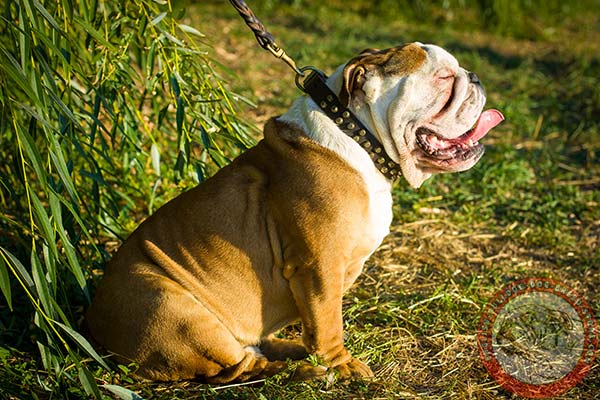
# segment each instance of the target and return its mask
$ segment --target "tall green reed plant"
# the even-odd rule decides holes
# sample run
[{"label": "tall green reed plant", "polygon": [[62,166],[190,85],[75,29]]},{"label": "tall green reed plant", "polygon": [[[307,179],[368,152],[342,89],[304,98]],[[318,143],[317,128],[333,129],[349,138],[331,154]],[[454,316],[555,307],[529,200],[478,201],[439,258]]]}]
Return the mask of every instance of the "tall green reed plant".
[{"label": "tall green reed plant", "polygon": [[236,108],[246,100],[228,90],[221,75],[227,70],[209,59],[203,35],[194,27],[178,23],[179,16],[170,0],[88,1],[7,0],[0,19],[0,287],[5,303],[0,309],[0,354],[12,353],[14,342],[26,347],[29,340],[15,338],[31,337],[45,371],[38,379],[39,389],[52,391],[64,381],[78,384],[88,396],[102,397],[93,370],[99,366],[108,370],[108,366],[78,331],[83,311],[92,297],[90,283],[107,257],[106,249],[128,233],[142,214],[146,215],[174,191],[200,181],[228,162],[240,148],[251,146],[250,127],[237,117]]}]

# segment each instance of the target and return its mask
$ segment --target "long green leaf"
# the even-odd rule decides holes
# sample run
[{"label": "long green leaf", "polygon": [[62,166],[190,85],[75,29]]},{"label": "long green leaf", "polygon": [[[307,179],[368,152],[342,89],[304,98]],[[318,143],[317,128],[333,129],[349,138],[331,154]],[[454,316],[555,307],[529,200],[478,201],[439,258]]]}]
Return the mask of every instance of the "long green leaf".
[{"label": "long green leaf", "polygon": [[[145,70],[146,74],[146,78],[148,79],[153,75],[153,71],[155,66],[155,59],[157,46],[157,42],[153,41],[150,47],[146,61]],[[150,81],[145,82],[148,84]]]},{"label": "long green leaf", "polygon": [[63,151],[54,133],[48,131],[46,136],[50,143],[49,154],[65,188],[74,202],[78,202],[79,198],[77,191],[76,191],[65,160]]},{"label": "long green leaf", "polygon": [[70,320],[65,314],[61,308],[61,307],[56,301],[53,297],[52,299],[53,307],[53,309],[63,323],[68,324],[70,323]]},{"label": "long green leaf", "polygon": [[33,101],[38,107],[42,104],[36,92],[32,87],[19,63],[15,60],[13,56],[3,48],[1,46],[0,49],[1,56],[6,62],[0,62],[0,66],[8,78],[26,94],[27,98]]},{"label": "long green leaf", "polygon": [[20,2],[20,6],[25,8],[26,12],[27,17],[28,15],[28,20],[32,25],[33,27],[37,28],[39,25],[37,15],[34,11],[35,5],[34,6],[34,1],[27,0],[23,0]]},{"label": "long green leaf", "polygon": [[85,32],[87,33],[95,39],[101,44],[106,47],[113,52],[117,50],[116,49],[113,44],[106,40],[105,37],[86,21],[78,17],[74,16],[73,20],[74,20],[76,24],[84,28]]},{"label": "long green leaf", "polygon": [[51,298],[51,293],[48,287],[48,283],[45,276],[40,260],[36,253],[32,249],[31,256],[31,265],[33,278],[37,293],[45,313],[52,319],[54,315]]},{"label": "long green leaf", "polygon": [[51,223],[46,210],[42,205],[40,200],[35,192],[31,191],[30,194],[33,206],[33,210],[37,220],[38,227],[40,227],[46,241],[51,248],[54,256],[56,256],[58,252],[57,253],[54,230]]},{"label": "long green leaf", "polygon": [[[51,329],[47,325],[46,319],[42,316],[39,310],[35,312],[34,319],[34,323],[44,334],[47,344],[42,343],[40,340],[35,340],[42,360],[43,365],[46,370],[50,370],[54,369],[61,364],[62,355],[57,346],[53,346],[54,342],[52,336]],[[52,345],[54,349],[51,348]]]},{"label": "long green leaf", "polygon": [[[39,341],[35,341],[38,348],[44,369],[48,370],[52,370],[56,365],[60,364],[58,356],[52,353],[52,350],[47,346]],[[38,314],[36,312],[36,317]],[[47,337],[50,335],[46,335]]]},{"label": "long green leaf", "polygon": [[27,270],[23,265],[14,255],[4,248],[0,246],[0,254],[4,259],[5,262],[14,268],[14,272],[18,275],[28,289],[35,290],[35,285],[33,280],[31,276]]},{"label": "long green leaf", "polygon": [[12,304],[12,299],[10,282],[9,275],[6,263],[3,257],[0,257],[0,289],[4,296],[9,307],[9,311],[13,311]]},{"label": "long green leaf", "polygon": [[154,170],[156,174],[160,177],[161,173],[160,166],[160,151],[158,147],[154,142],[151,147],[151,155],[152,165]]},{"label": "long green leaf", "polygon": [[61,32],[61,28],[60,27],[56,21],[48,12],[41,3],[37,0],[33,0],[33,4],[34,6],[40,13],[50,24],[54,29],[55,31],[60,32]]},{"label": "long green leaf", "polygon": [[67,257],[67,265],[78,283],[80,288],[86,297],[88,304],[90,301],[89,293],[87,289],[87,285],[84,274],[75,251],[74,247],[66,233],[63,229],[58,229],[57,231],[63,243],[63,249]]},{"label": "long green leaf", "polygon": [[164,30],[161,33],[162,36],[166,38],[170,41],[180,46],[184,47],[185,45],[183,42],[176,37],[170,33]]},{"label": "long green leaf", "polygon": [[183,130],[184,126],[185,116],[185,106],[182,97],[177,97],[176,121],[177,133],[179,137],[182,137]]},{"label": "long green leaf", "polygon": [[63,248],[67,256],[67,259],[69,263],[69,266],[79,285],[82,290],[86,296],[89,303],[89,295],[87,289],[87,283],[80,264],[79,259],[75,251],[75,248],[68,237],[63,233],[59,233],[63,242]]},{"label": "long green leaf", "polygon": [[80,214],[66,198],[55,192],[51,191],[49,196],[50,200],[50,204],[52,212],[53,217],[57,219],[56,225],[58,228],[58,232],[63,231],[62,214],[60,210],[60,204],[66,208],[72,218],[76,221],[78,225],[82,230],[87,239],[94,244],[94,248],[98,251],[99,250],[96,246],[93,238],[89,231],[89,228],[83,220]]},{"label": "long green leaf", "polygon": [[206,37],[206,36],[196,29],[188,25],[184,24],[178,24],[179,28],[183,31],[190,34],[203,38]]},{"label": "long green leaf", "polygon": [[[28,159],[28,163],[32,166],[36,174],[36,177],[40,180],[42,185],[46,186],[46,173],[44,169],[41,155],[29,132],[28,132],[17,125],[16,128],[17,134],[20,140],[20,144],[22,147]],[[34,126],[31,123],[30,126]]]},{"label": "long green leaf", "polygon": [[64,103],[52,90],[47,90],[47,94],[53,101],[67,118],[73,123],[78,124],[78,120],[71,110]]},{"label": "long green leaf", "polygon": [[80,381],[85,391],[89,396],[93,396],[97,399],[102,399],[102,395],[95,381],[94,377],[89,370],[78,361],[77,365],[79,381]]},{"label": "long green leaf", "polygon": [[119,398],[123,400],[145,400],[136,393],[128,389],[121,386],[108,384],[101,385],[101,387],[106,389]]},{"label": "long green leaf", "polygon": [[14,103],[15,105],[21,109],[34,118],[43,125],[46,129],[50,130],[54,130],[55,129],[53,125],[43,116],[38,113],[35,109],[31,107],[26,104],[20,103]]},{"label": "long green leaf", "polygon": [[104,368],[110,371],[110,369],[106,363],[98,354],[93,348],[89,342],[80,334],[68,326],[57,321],[52,322],[57,325],[73,339],[77,342],[78,346],[82,349]]},{"label": "long green leaf", "polygon": [[[58,258],[58,254],[53,253],[48,243],[42,243],[42,250],[44,265],[46,266],[47,274],[49,285],[53,293],[56,293],[57,285],[57,276],[56,263]],[[54,242],[54,248],[56,251],[56,245]]]},{"label": "long green leaf", "polygon": [[163,12],[160,14],[151,21],[150,24],[154,26],[155,25],[159,24],[167,15],[167,12]]}]

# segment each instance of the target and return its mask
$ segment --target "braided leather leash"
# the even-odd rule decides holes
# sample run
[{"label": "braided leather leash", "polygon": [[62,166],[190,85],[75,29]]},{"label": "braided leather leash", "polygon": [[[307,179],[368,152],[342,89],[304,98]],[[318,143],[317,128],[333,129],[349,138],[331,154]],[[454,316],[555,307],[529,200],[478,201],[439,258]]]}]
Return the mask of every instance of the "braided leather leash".
[{"label": "braided leather leash", "polygon": [[[401,167],[391,159],[378,140],[358,119],[347,107],[343,106],[335,93],[326,84],[327,76],[321,71],[314,67],[310,66],[299,68],[293,59],[280,47],[276,43],[273,37],[243,0],[230,0],[230,2],[253,32],[260,46],[282,60],[296,72],[295,82],[299,89],[308,94],[330,119],[347,135],[355,140],[369,155],[378,170],[389,179],[393,181],[401,176]],[[307,77],[305,71],[311,71]]]},{"label": "braided leather leash", "polygon": [[304,71],[300,70],[293,59],[287,55],[283,49],[277,45],[272,35],[268,32],[264,26],[249,7],[243,0],[230,0],[230,2],[244,20],[248,26],[253,32],[260,46],[264,49],[269,51],[276,57],[283,60],[285,62],[298,74],[296,75],[304,76]]}]

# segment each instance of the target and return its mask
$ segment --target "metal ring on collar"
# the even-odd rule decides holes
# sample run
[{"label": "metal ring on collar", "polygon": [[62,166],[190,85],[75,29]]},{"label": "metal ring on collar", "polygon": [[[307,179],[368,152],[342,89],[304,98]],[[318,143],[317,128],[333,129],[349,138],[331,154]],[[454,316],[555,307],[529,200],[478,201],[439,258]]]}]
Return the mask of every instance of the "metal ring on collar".
[{"label": "metal ring on collar", "polygon": [[[327,76],[322,71],[317,68],[313,66],[306,66],[299,69],[299,73],[296,75],[295,80],[296,86],[302,91],[306,93],[306,91],[304,85],[305,80],[313,73],[320,75],[323,80],[327,80]],[[305,72],[308,71],[312,71],[312,73],[308,75]]]}]

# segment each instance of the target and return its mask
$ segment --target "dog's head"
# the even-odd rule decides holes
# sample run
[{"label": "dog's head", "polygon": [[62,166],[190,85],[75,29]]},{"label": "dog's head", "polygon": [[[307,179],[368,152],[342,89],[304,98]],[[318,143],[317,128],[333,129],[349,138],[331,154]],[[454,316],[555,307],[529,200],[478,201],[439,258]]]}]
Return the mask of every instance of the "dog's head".
[{"label": "dog's head", "polygon": [[486,95],[477,75],[460,67],[457,60],[448,52],[437,46],[414,43],[404,46],[383,50],[368,50],[338,69],[332,77],[332,83],[339,92],[339,97],[379,139],[392,159],[401,165],[403,175],[411,186],[418,187],[434,173],[463,171],[472,167],[481,157],[484,151],[483,145],[477,141],[505,118],[496,110],[483,111]]}]

